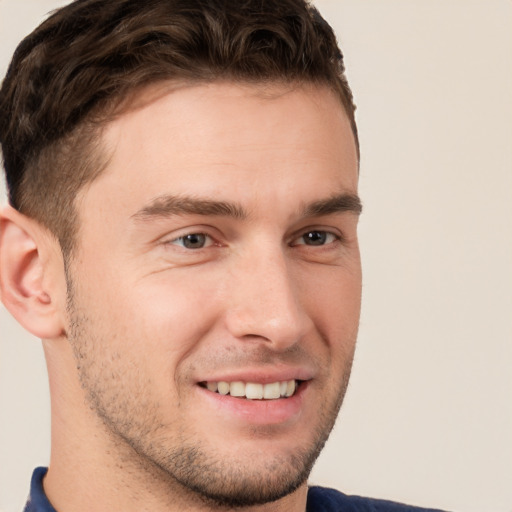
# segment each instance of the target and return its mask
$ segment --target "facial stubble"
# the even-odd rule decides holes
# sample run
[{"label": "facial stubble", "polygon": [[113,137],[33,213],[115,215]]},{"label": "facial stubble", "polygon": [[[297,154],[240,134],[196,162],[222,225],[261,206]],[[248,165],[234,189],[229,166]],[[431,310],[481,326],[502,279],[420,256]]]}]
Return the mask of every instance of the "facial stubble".
[{"label": "facial stubble", "polygon": [[[95,413],[116,451],[111,455],[119,459],[119,466],[136,472],[150,482],[157,480],[169,488],[169,499],[179,490],[185,499],[198,500],[213,507],[238,508],[273,502],[290,494],[305,483],[333,428],[347,388],[352,364],[353,351],[347,359],[342,377],[336,384],[338,389],[330,395],[332,400],[322,403],[317,423],[309,443],[298,442],[293,452],[279,455],[269,454],[262,463],[256,464],[247,457],[225,459],[198,436],[193,436],[180,425],[164,425],[158,415],[161,406],[147,394],[152,384],[137,371],[133,361],[127,363],[132,373],[128,374],[120,354],[108,352],[109,339],[101,334],[95,323],[80,306],[74,286],[68,274],[68,311],[69,319],[68,338],[75,356],[78,374],[88,407]],[[261,437],[272,436],[272,428],[261,427],[253,430],[255,447]],[[130,377],[131,391],[127,392],[123,382]]]}]

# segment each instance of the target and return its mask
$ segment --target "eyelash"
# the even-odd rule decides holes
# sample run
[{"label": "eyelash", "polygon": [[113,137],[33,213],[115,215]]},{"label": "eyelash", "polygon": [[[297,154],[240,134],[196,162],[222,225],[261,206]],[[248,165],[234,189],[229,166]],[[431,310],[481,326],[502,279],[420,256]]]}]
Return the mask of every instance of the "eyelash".
[{"label": "eyelash", "polygon": [[[215,244],[215,243],[212,237],[205,233],[198,232],[194,233],[189,233],[185,235],[176,238],[167,243],[174,245],[181,245],[181,247],[185,249],[196,250],[205,248]],[[197,248],[191,247],[187,247],[185,244],[187,239],[191,238],[194,237],[205,237],[203,238],[208,239],[212,242]],[[183,245],[178,243],[183,241]]]},{"label": "eyelash", "polygon": [[[298,237],[293,239],[290,244],[292,247],[302,245],[312,247],[323,247],[342,240],[341,236],[327,230],[313,229],[304,232]],[[200,250],[215,245],[214,238],[205,233],[199,232],[192,232],[174,239],[168,242],[170,245],[178,245],[187,250]],[[204,239],[205,243],[204,244],[199,247],[187,247],[185,244],[187,243],[187,239],[193,243],[195,237],[197,240],[198,236],[200,240]],[[310,245],[306,241],[305,237],[309,235],[312,242]],[[317,239],[314,239],[313,235],[320,236],[320,243],[316,244]],[[206,243],[206,239],[210,239],[210,243]],[[297,241],[302,239],[302,243]]]},{"label": "eyelash", "polygon": [[[318,229],[314,229],[302,233],[299,237],[294,239],[294,241],[303,239],[303,242],[296,243],[292,242],[292,246],[300,245],[304,245],[312,247],[322,247],[342,240],[341,236],[329,231],[325,230]],[[323,243],[317,244],[313,243],[308,245],[305,240],[305,236],[314,235],[321,235],[321,239],[323,239]],[[310,237],[310,241],[314,242],[317,241],[312,238],[314,237]],[[330,242],[324,240],[331,238]]]}]

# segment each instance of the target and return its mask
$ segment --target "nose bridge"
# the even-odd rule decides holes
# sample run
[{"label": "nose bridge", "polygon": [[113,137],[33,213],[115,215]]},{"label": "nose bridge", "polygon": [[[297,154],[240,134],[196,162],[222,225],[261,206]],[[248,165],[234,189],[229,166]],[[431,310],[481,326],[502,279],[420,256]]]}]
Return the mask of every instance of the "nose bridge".
[{"label": "nose bridge", "polygon": [[302,306],[300,299],[299,283],[295,282],[286,253],[286,249],[278,244],[261,244],[257,249],[249,250],[244,255],[240,255],[230,292],[231,299],[227,319],[228,328],[234,336],[239,338],[258,337],[272,345],[275,350],[283,350],[297,342],[306,332],[311,322]]}]

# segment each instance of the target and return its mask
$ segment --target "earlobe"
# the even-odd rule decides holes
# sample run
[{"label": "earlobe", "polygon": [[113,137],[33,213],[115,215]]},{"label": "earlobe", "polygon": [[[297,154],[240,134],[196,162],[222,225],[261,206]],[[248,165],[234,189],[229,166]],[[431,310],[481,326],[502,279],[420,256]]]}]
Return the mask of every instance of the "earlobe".
[{"label": "earlobe", "polygon": [[48,248],[44,241],[43,228],[36,222],[10,207],[6,207],[0,214],[0,296],[5,306],[20,324],[31,333],[42,339],[51,339],[60,336],[63,332],[62,318],[56,301],[52,295],[60,294],[58,289],[49,289],[45,275],[48,270],[49,259],[43,257]]}]

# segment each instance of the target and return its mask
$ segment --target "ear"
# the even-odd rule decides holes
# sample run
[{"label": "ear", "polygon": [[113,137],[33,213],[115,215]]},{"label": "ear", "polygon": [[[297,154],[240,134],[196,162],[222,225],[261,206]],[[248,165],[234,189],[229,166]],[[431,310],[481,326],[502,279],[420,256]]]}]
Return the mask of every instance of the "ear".
[{"label": "ear", "polygon": [[[13,208],[9,206],[0,211],[0,296],[5,306],[19,323],[32,334],[42,339],[54,339],[64,334],[64,309],[66,292],[65,288],[64,267],[61,253],[56,240],[47,230],[34,220],[25,216]],[[61,278],[56,277],[61,272]]]}]

